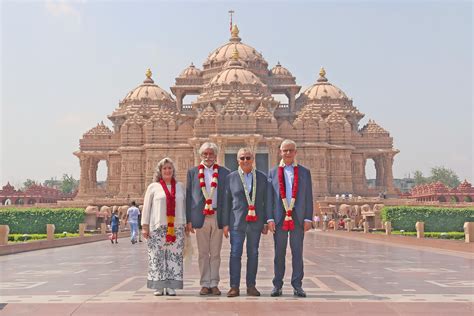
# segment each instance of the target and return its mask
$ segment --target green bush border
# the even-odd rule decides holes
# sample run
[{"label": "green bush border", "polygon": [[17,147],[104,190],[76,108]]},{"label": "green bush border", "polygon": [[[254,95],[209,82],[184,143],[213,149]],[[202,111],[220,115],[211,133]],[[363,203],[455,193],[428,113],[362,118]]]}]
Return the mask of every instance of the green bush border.
[{"label": "green bush border", "polygon": [[60,208],[56,209],[46,208],[36,208],[20,209],[11,207],[13,208],[0,209],[0,225],[8,225],[10,229],[10,234],[46,234],[46,224],[55,224],[55,232],[78,232],[79,224],[84,222],[85,216],[85,208]]},{"label": "green bush border", "polygon": [[[37,240],[42,240],[47,239],[47,234],[9,234],[8,237],[8,241],[11,242],[25,242]],[[68,234],[60,233],[55,233],[54,236],[55,239],[66,238],[70,238],[79,237],[79,233],[66,233]],[[87,233],[83,235],[86,236],[91,236],[92,234]]]},{"label": "green bush border", "polygon": [[385,206],[381,212],[383,222],[390,221],[394,230],[403,230],[407,232],[416,232],[415,224],[418,221],[424,222],[425,236],[427,232],[463,232],[463,226],[465,222],[474,222],[474,208],[449,208],[445,207],[411,206]]}]

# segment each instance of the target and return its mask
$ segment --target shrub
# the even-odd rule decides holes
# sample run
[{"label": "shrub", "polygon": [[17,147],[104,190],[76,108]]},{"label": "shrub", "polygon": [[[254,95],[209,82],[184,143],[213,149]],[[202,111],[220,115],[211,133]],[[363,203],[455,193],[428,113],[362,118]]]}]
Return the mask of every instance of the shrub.
[{"label": "shrub", "polygon": [[417,221],[425,222],[424,223],[425,232],[462,232],[463,228],[464,222],[474,221],[474,208],[443,208],[431,207],[393,206],[387,206],[382,209],[382,221],[390,221],[394,230],[404,230],[408,232],[412,232],[416,231],[415,225]]},{"label": "shrub", "polygon": [[[9,234],[8,237],[8,241],[15,242],[20,242],[38,240],[42,240],[47,238],[47,234]],[[66,233],[68,234],[60,233],[54,234],[55,238],[55,239],[64,238],[79,237],[79,233]],[[89,236],[92,234],[85,234],[85,236]]]},{"label": "shrub", "polygon": [[46,224],[55,224],[55,232],[77,232],[79,224],[84,222],[85,216],[85,210],[81,208],[67,208],[55,209],[35,208],[25,209],[8,208],[0,210],[0,225],[9,225],[11,235],[12,234],[46,234]]}]

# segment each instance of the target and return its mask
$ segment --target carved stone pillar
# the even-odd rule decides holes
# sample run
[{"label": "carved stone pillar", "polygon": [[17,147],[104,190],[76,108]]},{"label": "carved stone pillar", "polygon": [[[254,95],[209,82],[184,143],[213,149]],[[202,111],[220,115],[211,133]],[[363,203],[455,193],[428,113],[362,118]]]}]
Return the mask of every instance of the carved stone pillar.
[{"label": "carved stone pillar", "polygon": [[80,177],[80,183],[78,195],[80,196],[86,194],[87,192],[88,185],[89,179],[89,169],[90,159],[87,157],[82,155],[79,159],[80,159],[80,166],[81,170]]},{"label": "carved stone pillar", "polygon": [[384,156],[384,175],[385,179],[384,183],[386,188],[388,192],[390,192],[394,191],[393,182],[393,170],[392,172],[394,158],[393,160],[393,154],[388,154]]},{"label": "carved stone pillar", "polygon": [[223,137],[218,137],[215,141],[218,148],[218,152],[217,161],[218,165],[224,165],[225,163],[225,155],[226,139],[222,138]]},{"label": "carved stone pillar", "polygon": [[182,107],[182,102],[184,97],[183,94],[182,90],[177,90],[176,93],[176,105],[178,112],[181,111]]},{"label": "carved stone pillar", "polygon": [[296,98],[294,93],[290,89],[289,94],[289,110],[292,111],[295,109],[295,100]]},{"label": "carved stone pillar", "polygon": [[268,159],[269,163],[269,169],[270,169],[277,165],[279,160],[279,147],[282,141],[282,139],[273,137],[274,138],[268,138],[267,141],[267,146],[269,157]]},{"label": "carved stone pillar", "polygon": [[380,188],[385,186],[384,171],[384,167],[383,158],[379,156],[378,156],[374,158],[376,173],[376,186]]}]

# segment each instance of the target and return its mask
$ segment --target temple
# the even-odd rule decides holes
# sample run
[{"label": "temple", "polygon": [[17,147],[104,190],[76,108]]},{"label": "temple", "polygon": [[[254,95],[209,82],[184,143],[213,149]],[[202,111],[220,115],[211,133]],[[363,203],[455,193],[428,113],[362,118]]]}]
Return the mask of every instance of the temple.
[{"label": "temple", "polygon": [[[399,151],[393,148],[393,140],[388,132],[373,120],[361,127],[358,122],[365,116],[353,104],[353,100],[329,81],[325,70],[321,68],[314,84],[302,91],[291,72],[279,63],[270,69],[267,62],[256,49],[242,42],[238,27],[234,25],[228,42],[212,51],[199,70],[193,63],[181,72],[171,89],[172,95],[157,85],[153,79],[151,70],[147,70],[144,82],[128,93],[108,117],[112,124],[112,129],[101,123],[85,133],[80,141],[80,149],[74,153],[79,159],[81,170],[79,191],[76,199],[97,202],[101,199],[142,198],[147,185],[152,181],[155,167],[158,161],[167,156],[175,160],[178,180],[185,182],[187,169],[200,162],[198,148],[206,141],[215,142],[219,148],[218,163],[233,169],[237,167],[236,154],[239,148],[245,146],[255,150],[257,168],[265,172],[279,161],[279,146],[282,140],[288,138],[294,140],[298,147],[298,161],[311,169],[313,181],[313,195],[317,197],[347,193],[367,196],[376,195],[381,191],[394,194],[392,169],[394,157]],[[376,171],[376,187],[371,189],[367,185],[365,170],[368,160],[373,160]],[[107,177],[105,186],[97,186],[97,169],[100,161],[106,161]],[[182,101],[189,95],[198,96],[190,105]],[[277,101],[283,98],[288,102]]]}]

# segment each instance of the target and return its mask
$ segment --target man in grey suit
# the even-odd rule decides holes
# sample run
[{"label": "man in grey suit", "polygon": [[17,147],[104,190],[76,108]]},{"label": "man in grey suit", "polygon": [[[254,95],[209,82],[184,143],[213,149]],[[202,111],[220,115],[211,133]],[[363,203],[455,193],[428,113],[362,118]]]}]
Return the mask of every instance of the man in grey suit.
[{"label": "man in grey suit", "polygon": [[271,293],[271,297],[281,296],[282,292],[283,280],[285,272],[285,260],[287,244],[289,235],[292,258],[292,271],[291,284],[294,290],[294,295],[300,297],[306,297],[306,293],[302,288],[302,280],[304,275],[303,260],[303,247],[304,233],[311,229],[313,209],[312,184],[310,171],[301,165],[296,164],[295,158],[297,151],[295,142],[291,140],[284,140],[280,146],[280,152],[282,159],[279,165],[271,170],[268,175],[267,208],[268,228],[274,235],[274,247],[275,251],[274,264],[274,274],[273,283],[274,287]]},{"label": "man in grey suit", "polygon": [[243,246],[246,239],[247,263],[246,276],[247,296],[260,296],[260,292],[256,288],[256,278],[258,263],[258,252],[261,233],[267,234],[266,219],[266,211],[265,206],[266,202],[267,178],[263,173],[253,168],[254,156],[253,152],[248,148],[242,148],[237,152],[238,169],[227,176],[225,190],[225,202],[223,215],[224,235],[227,239],[230,233],[230,241],[231,247],[229,263],[230,281],[230,289],[227,294],[228,297],[235,297],[240,295],[241,258],[243,251]]},{"label": "man in grey suit", "polygon": [[196,237],[198,249],[198,260],[200,272],[200,282],[201,286],[200,295],[221,295],[218,285],[220,280],[219,273],[220,264],[221,260],[220,255],[222,244],[223,234],[222,215],[224,203],[224,193],[225,179],[229,172],[227,168],[219,166],[215,163],[218,152],[218,147],[214,143],[206,142],[200,147],[199,151],[202,161],[199,166],[189,169],[187,175],[186,204],[186,216],[187,222],[186,231],[196,233]]}]

